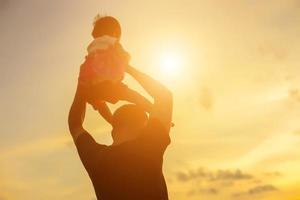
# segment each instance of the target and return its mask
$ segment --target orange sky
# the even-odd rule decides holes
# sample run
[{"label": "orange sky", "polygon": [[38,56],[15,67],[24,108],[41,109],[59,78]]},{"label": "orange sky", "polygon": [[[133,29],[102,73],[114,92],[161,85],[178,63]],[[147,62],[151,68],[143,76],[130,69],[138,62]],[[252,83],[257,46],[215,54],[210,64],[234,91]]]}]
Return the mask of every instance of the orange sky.
[{"label": "orange sky", "polygon": [[[79,67],[86,53],[86,47],[92,39],[90,35],[93,19],[97,13],[113,15],[119,19],[123,28],[122,43],[131,54],[133,65],[166,84],[173,92],[175,100],[174,111],[174,121],[176,125],[171,132],[172,143],[166,152],[164,169],[171,200],[191,199],[222,200],[238,199],[273,200],[294,200],[300,197],[300,148],[300,58],[300,3],[296,0],[271,0],[263,1],[247,0],[241,1],[175,0],[157,1],[120,0],[80,1],[48,1],[30,0],[26,1],[0,0],[0,75],[1,101],[0,180],[0,200],[31,199],[95,199],[92,186],[80,161],[68,132],[67,117],[75,88]],[[110,127],[89,107],[85,125],[100,143],[111,144]],[[163,61],[168,53],[177,59],[178,70],[166,70]],[[129,76],[125,81],[129,86],[142,92],[140,87]]]}]

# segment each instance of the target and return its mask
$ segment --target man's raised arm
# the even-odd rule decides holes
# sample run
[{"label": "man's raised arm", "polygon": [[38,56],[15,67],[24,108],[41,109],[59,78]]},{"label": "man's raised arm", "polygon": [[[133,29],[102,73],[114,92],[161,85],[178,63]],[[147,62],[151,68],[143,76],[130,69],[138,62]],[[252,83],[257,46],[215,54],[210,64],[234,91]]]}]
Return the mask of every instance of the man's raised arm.
[{"label": "man's raised arm", "polygon": [[86,97],[84,87],[79,84],[78,84],[75,96],[70,110],[68,119],[69,129],[75,143],[79,135],[85,132],[85,131],[82,125],[84,120],[86,109]]},{"label": "man's raised arm", "polygon": [[149,76],[139,71],[131,66],[127,66],[127,73],[131,75],[149,94],[149,95],[153,97],[154,101],[154,103],[150,113],[150,119],[153,118],[158,119],[166,128],[168,132],[169,132],[171,125],[172,118],[173,100],[172,94],[170,90],[169,90],[163,85]]}]

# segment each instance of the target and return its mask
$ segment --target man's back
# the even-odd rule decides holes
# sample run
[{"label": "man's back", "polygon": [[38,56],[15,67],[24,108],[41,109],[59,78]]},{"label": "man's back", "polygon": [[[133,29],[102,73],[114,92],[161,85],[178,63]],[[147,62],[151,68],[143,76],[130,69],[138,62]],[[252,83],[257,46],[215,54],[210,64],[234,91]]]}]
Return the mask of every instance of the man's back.
[{"label": "man's back", "polygon": [[95,142],[93,138],[87,133],[81,135],[77,140],[76,145],[81,159],[93,183],[97,198],[103,200],[109,200],[128,199],[132,200],[136,199],[147,200],[164,200],[168,199],[167,189],[164,177],[162,172],[163,156],[164,152],[170,141],[168,134],[158,120],[150,120],[147,127],[142,132],[140,136],[134,140],[122,143],[121,145],[111,146],[101,145]]}]

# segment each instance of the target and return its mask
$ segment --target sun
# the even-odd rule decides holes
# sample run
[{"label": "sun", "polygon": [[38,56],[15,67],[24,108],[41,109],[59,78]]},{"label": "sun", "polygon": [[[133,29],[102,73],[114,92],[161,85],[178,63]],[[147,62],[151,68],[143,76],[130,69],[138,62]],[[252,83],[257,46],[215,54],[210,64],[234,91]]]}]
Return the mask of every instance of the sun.
[{"label": "sun", "polygon": [[169,51],[162,52],[160,56],[160,68],[163,76],[174,77],[180,75],[182,64],[182,57],[180,53],[173,50],[169,50]]}]

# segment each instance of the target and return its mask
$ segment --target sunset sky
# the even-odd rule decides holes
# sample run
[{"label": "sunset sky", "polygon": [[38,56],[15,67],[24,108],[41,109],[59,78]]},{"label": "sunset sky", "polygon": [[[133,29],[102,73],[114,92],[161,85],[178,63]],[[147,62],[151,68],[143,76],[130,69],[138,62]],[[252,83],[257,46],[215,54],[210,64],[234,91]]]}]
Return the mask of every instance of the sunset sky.
[{"label": "sunset sky", "polygon": [[[51,0],[0,0],[0,86],[1,90],[0,107],[0,200],[43,200],[52,199],[95,200],[95,195],[91,183],[83,166],[80,161],[68,130],[67,121],[68,112],[73,99],[80,65],[83,61],[86,54],[86,48],[92,39],[91,34],[93,19],[97,14],[114,16],[120,21],[122,28],[121,42],[132,58],[131,63],[135,67],[167,85],[174,94],[174,112],[173,121],[175,125],[170,134],[172,142],[165,153],[164,162],[164,171],[169,191],[170,200],[300,200],[300,0],[234,0],[230,1],[194,0],[153,0],[149,1],[133,0],[89,0],[85,1]],[[96,138],[99,143],[111,144],[110,127],[89,105],[84,127]],[[125,82],[131,87],[145,94],[133,79],[126,77]],[[123,103],[111,106],[113,110]]]}]

